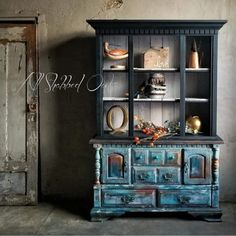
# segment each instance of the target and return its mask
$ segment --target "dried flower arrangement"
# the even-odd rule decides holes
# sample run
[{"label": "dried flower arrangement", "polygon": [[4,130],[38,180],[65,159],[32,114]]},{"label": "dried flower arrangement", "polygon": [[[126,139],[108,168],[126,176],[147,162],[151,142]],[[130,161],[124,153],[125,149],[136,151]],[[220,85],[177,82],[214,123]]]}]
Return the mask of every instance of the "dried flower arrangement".
[{"label": "dried flower arrangement", "polygon": [[145,121],[141,118],[138,116],[134,116],[134,118],[137,123],[135,127],[136,129],[141,130],[143,134],[147,135],[147,137],[141,138],[137,136],[134,137],[134,143],[137,145],[142,143],[140,142],[149,141],[149,146],[153,147],[154,146],[154,142],[160,138],[166,136],[172,136],[179,133],[179,123],[175,122],[171,122],[167,121],[164,122],[165,126],[158,126],[154,124],[155,123],[149,121]]}]

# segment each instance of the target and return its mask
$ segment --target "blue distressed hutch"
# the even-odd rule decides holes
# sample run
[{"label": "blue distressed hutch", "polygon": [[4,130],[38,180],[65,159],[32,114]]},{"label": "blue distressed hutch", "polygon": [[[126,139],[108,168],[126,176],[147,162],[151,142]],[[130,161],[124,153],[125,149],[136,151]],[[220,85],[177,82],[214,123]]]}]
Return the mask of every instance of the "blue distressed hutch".
[{"label": "blue distressed hutch", "polygon": [[[219,145],[223,143],[222,139],[217,136],[217,49],[218,31],[227,22],[224,20],[86,20],[96,30],[96,63],[97,85],[103,84],[97,91],[97,135],[89,141],[95,147],[95,167],[94,206],[91,212],[91,220],[96,221],[101,221],[113,216],[119,216],[127,212],[185,212],[209,221],[220,221],[222,212],[219,206]],[[167,120],[179,123],[179,132],[175,135],[159,138],[151,148],[148,142],[143,142],[137,146],[133,141],[134,136],[142,136],[141,132],[136,129],[134,117],[137,115],[161,125]],[[136,92],[141,83],[154,73],[164,74],[166,80],[167,92],[163,98],[136,98]],[[169,51],[169,66],[164,68],[143,68],[143,54],[150,48],[160,48],[167,47]],[[114,134],[107,122],[107,114],[112,106],[124,107],[128,114],[128,122],[122,133]],[[104,56],[104,42],[108,42],[112,46],[128,50],[128,57],[122,60],[110,60]],[[200,67],[195,69],[187,68],[188,57],[193,39],[197,42],[200,60]],[[202,125],[199,134],[190,134],[186,132],[186,118],[191,115],[197,115],[201,118]],[[113,69],[114,65],[123,65],[122,69]]]}]

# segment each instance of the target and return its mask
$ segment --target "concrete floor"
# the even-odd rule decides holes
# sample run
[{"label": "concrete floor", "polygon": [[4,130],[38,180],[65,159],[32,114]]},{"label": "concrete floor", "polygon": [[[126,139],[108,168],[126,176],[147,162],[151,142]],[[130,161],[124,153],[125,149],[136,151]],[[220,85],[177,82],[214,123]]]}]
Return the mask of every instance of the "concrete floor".
[{"label": "concrete floor", "polygon": [[205,235],[236,235],[236,204],[225,203],[220,205],[223,209],[223,223],[209,223],[193,219],[182,214],[175,215],[171,214],[158,214],[154,216],[150,215],[146,216],[140,215],[125,216],[100,223],[88,222],[88,210],[76,206],[76,204],[72,204],[68,205],[47,203],[41,203],[37,206],[19,207],[0,207],[0,234],[12,235],[21,234],[27,235],[31,234],[38,235],[55,235],[78,235],[82,234],[87,235],[118,235],[143,235],[170,234]]}]

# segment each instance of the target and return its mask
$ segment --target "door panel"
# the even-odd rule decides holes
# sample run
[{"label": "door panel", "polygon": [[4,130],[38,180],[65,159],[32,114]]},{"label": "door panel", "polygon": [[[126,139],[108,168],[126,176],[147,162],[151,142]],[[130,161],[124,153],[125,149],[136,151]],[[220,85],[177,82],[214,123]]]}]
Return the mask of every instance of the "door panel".
[{"label": "door panel", "polygon": [[120,178],[124,178],[124,157],[122,155],[114,153],[111,153],[108,157],[108,177]]},{"label": "door panel", "polygon": [[32,100],[37,104],[38,100],[38,90],[30,86],[35,83],[36,79],[34,76],[30,81],[25,80],[31,73],[36,71],[36,24],[33,22],[26,24],[22,23],[16,24],[0,24],[0,205],[18,205],[35,204],[37,201],[37,177],[38,145],[38,115],[37,108],[33,111],[28,109],[28,105]]},{"label": "door panel", "polygon": [[20,194],[25,195],[26,191],[26,176],[24,172],[20,172],[22,173],[0,173],[0,192],[4,194]]},{"label": "door panel", "polygon": [[190,171],[189,169],[190,178],[205,178],[205,165],[204,167],[205,163],[205,156],[201,155],[194,155],[196,156],[192,156],[189,162],[190,164]]},{"label": "door panel", "polygon": [[24,68],[26,68],[26,47],[25,43],[17,42],[10,42],[5,45],[4,51],[6,59],[5,63],[6,71],[5,76],[1,79],[5,79],[6,83],[4,87],[1,89],[5,97],[6,98],[0,101],[3,105],[5,112],[5,117],[2,118],[5,120],[5,129],[1,131],[5,137],[5,142],[1,146],[5,144],[6,146],[6,150],[5,156],[8,156],[9,160],[14,161],[26,161],[25,145],[26,133],[25,134],[26,126],[26,119],[25,104],[26,90],[24,89],[20,90],[17,94],[17,89],[24,83],[26,72]]},{"label": "door panel", "polygon": [[130,162],[130,150],[126,148],[125,149],[113,148],[104,148],[102,151],[102,162],[103,168],[102,166],[103,171],[102,176],[102,182],[105,183],[129,183],[130,175],[130,168],[129,170]]},{"label": "door panel", "polygon": [[189,150],[184,150],[184,183],[187,184],[210,184],[211,182],[211,161],[212,153],[211,149],[191,149]]}]

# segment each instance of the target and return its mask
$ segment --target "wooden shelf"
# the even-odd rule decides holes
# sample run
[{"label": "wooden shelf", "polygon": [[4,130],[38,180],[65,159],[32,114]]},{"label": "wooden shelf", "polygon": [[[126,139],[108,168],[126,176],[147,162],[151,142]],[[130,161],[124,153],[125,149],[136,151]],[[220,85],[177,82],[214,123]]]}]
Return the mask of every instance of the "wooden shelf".
[{"label": "wooden shelf", "polygon": [[[133,98],[134,102],[179,102],[180,100],[180,98],[158,98],[154,99],[150,98]],[[103,101],[121,101],[119,102],[124,101],[128,101],[129,99],[130,98],[122,97],[105,97],[104,96]]]},{"label": "wooden shelf", "polygon": [[141,72],[145,73],[156,72],[179,72],[179,68],[135,68],[137,67],[133,68],[134,72]]},{"label": "wooden shelf", "polygon": [[[133,71],[139,73],[139,72],[142,73],[159,72],[178,72],[180,71],[179,68],[135,68],[137,67],[133,68]],[[210,68],[201,68],[197,69],[193,68],[185,68],[185,72],[195,73],[202,72],[209,72],[210,70]],[[109,68],[105,68],[104,67],[103,72],[128,72],[128,69],[120,69],[114,68],[116,69]]]},{"label": "wooden shelf", "polygon": [[[134,102],[179,102],[180,100],[180,98],[158,98],[154,99],[150,98],[134,98]],[[185,102],[192,103],[204,103],[209,102],[209,99],[205,98],[185,98]],[[130,98],[120,97],[105,97],[104,96],[103,101],[120,101],[120,102],[124,101],[128,101],[129,99]]]},{"label": "wooden shelf", "polygon": [[180,100],[180,98],[158,98],[154,99],[150,98],[134,98],[134,101],[137,102],[179,102]]},{"label": "wooden shelf", "polygon": [[200,103],[204,103],[209,102],[209,99],[205,98],[185,98],[185,102],[189,102],[192,103],[190,102],[195,103],[193,102]]},{"label": "wooden shelf", "polygon": [[126,69],[116,69],[118,68],[114,69],[108,68],[107,69],[103,69],[103,72],[128,72],[128,70]]},{"label": "wooden shelf", "polygon": [[103,97],[103,101],[128,101],[129,99],[130,98],[124,97]]},{"label": "wooden shelf", "polygon": [[[180,100],[180,98],[155,98],[157,99],[149,98],[133,98],[134,102],[179,102]],[[209,102],[209,99],[207,98],[185,98],[185,102],[194,103],[204,103]],[[122,97],[105,97],[104,96],[103,101],[120,101],[128,101],[129,99],[130,98]]]},{"label": "wooden shelf", "polygon": [[197,73],[198,72],[208,72],[211,70],[208,68],[201,68],[197,69],[193,68],[185,68],[185,72]]}]

